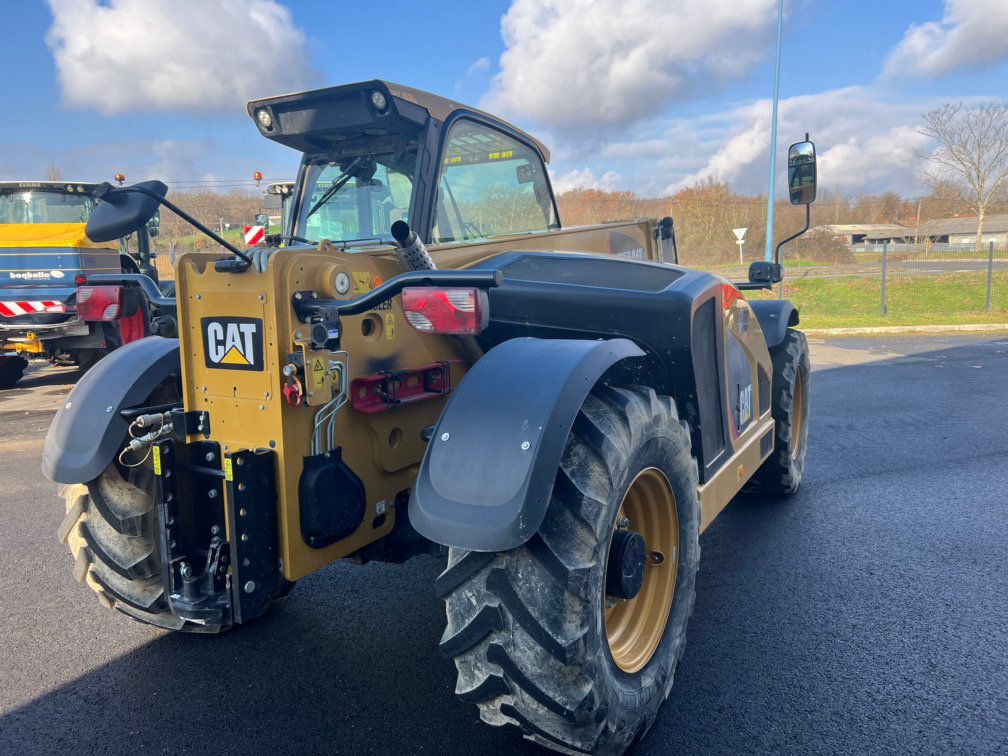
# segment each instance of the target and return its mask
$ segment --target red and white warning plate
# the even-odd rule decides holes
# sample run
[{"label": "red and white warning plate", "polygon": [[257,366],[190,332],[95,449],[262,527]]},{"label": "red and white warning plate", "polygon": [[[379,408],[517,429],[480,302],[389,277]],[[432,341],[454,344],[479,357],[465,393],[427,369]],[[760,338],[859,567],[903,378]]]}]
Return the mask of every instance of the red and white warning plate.
[{"label": "red and white warning plate", "polygon": [[10,318],[38,313],[62,313],[66,311],[63,303],[54,301],[0,301],[0,316]]},{"label": "red and white warning plate", "polygon": [[264,243],[265,239],[265,227],[260,225],[251,225],[249,226],[244,226],[244,240],[246,246],[252,246]]}]

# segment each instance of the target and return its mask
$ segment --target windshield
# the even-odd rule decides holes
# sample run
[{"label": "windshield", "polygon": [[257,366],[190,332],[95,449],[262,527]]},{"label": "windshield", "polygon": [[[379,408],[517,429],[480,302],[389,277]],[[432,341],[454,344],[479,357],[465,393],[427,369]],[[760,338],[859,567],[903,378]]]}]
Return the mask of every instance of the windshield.
[{"label": "windshield", "polygon": [[94,200],[90,195],[39,189],[0,190],[0,224],[85,223],[94,207]]},{"label": "windshield", "polygon": [[315,242],[325,239],[335,242],[366,241],[392,241],[390,226],[397,220],[409,221],[408,213],[416,161],[416,144],[391,153],[318,160],[308,166],[294,234]]}]

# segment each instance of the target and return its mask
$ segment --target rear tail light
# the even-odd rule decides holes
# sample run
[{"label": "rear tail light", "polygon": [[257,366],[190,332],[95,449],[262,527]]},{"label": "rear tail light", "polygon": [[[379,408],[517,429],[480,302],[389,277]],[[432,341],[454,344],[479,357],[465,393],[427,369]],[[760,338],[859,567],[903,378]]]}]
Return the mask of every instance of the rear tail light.
[{"label": "rear tail light", "polygon": [[406,321],[419,332],[452,335],[475,335],[481,333],[489,321],[489,306],[486,292],[476,288],[449,288],[407,287],[402,290],[402,305]]},{"label": "rear tail light", "polygon": [[123,287],[117,286],[82,286],[77,289],[76,299],[78,316],[83,320],[88,321],[115,321],[122,310],[123,300]]}]

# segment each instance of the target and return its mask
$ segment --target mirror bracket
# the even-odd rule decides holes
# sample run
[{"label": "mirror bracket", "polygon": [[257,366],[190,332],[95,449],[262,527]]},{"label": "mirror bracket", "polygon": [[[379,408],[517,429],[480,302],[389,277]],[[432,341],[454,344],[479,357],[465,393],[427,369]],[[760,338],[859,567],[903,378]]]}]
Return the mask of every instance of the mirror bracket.
[{"label": "mirror bracket", "polygon": [[242,260],[244,264],[243,270],[252,265],[252,260],[248,255],[227,241],[176,205],[168,200],[164,195],[139,184],[123,187],[114,187],[107,183],[103,183],[95,191],[95,197],[114,206],[120,205],[130,193],[138,193],[151,198],[171,210],[181,218]]}]

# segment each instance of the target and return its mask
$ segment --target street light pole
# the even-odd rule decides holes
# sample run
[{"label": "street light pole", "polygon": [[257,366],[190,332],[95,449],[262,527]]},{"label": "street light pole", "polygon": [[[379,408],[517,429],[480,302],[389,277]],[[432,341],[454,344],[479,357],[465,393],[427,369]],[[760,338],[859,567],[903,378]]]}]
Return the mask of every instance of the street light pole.
[{"label": "street light pole", "polygon": [[778,109],[780,81],[781,42],[782,30],[783,0],[778,1],[778,20],[774,92],[771,130],[770,159],[765,256],[765,261],[773,261],[773,244],[776,154]]}]

